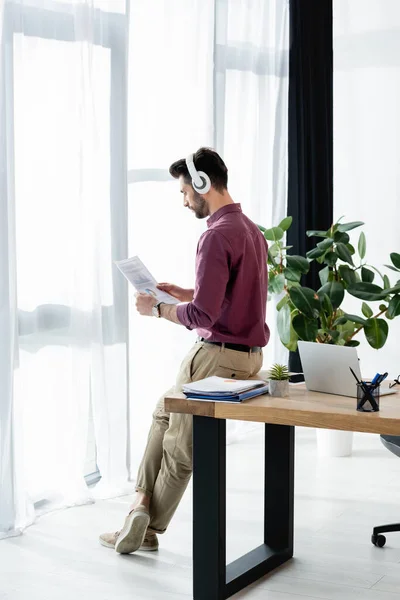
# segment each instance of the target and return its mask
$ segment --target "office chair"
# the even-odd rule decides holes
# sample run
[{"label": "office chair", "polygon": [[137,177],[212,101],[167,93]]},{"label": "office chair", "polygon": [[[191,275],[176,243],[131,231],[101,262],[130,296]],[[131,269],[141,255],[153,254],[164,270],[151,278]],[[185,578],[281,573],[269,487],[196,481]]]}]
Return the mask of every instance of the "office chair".
[{"label": "office chair", "polygon": [[[372,544],[379,547],[383,547],[386,542],[386,537],[381,533],[390,532],[400,532],[400,521],[399,523],[391,524],[375,527],[373,529],[373,533],[371,537]],[[386,448],[400,458],[400,436],[384,435],[380,436],[381,441]]]}]

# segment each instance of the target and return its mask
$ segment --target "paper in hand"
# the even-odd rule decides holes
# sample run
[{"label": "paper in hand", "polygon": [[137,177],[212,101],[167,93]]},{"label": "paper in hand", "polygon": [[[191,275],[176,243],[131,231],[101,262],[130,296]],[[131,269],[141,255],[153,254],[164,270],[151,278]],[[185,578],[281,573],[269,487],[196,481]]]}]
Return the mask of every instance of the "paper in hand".
[{"label": "paper in hand", "polygon": [[132,285],[138,293],[152,294],[158,302],[164,302],[170,304],[179,304],[178,300],[169,294],[158,289],[156,280],[141,261],[139,257],[137,256],[114,262],[121,272]]}]

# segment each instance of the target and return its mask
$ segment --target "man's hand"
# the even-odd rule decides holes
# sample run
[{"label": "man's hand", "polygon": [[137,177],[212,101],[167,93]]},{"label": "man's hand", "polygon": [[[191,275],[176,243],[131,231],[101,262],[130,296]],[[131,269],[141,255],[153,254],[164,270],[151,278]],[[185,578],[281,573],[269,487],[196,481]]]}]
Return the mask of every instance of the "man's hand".
[{"label": "man's hand", "polygon": [[157,300],[153,296],[149,294],[140,293],[136,295],[136,308],[140,315],[145,316],[152,316],[152,308],[157,304]]},{"label": "man's hand", "polygon": [[158,283],[157,288],[169,294],[177,299],[181,302],[192,302],[194,294],[194,289],[185,289],[173,284],[167,283]]}]

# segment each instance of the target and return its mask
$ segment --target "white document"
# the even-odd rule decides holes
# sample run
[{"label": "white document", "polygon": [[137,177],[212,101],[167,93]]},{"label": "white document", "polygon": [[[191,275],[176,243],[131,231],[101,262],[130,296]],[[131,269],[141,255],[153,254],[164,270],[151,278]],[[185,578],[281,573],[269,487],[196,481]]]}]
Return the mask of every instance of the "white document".
[{"label": "white document", "polygon": [[266,382],[259,380],[242,380],[228,379],[216,376],[212,376],[199,381],[186,384],[182,386],[184,392],[189,394],[191,393],[213,395],[219,396],[224,395],[230,395],[242,393],[260,386],[264,386]]},{"label": "white document", "polygon": [[153,295],[158,302],[164,302],[170,304],[178,304],[179,300],[167,293],[157,289],[157,281],[148,270],[142,262],[139,257],[135,256],[136,257],[129,258],[119,261],[115,261],[115,264],[126,278],[133,286],[137,292]]}]

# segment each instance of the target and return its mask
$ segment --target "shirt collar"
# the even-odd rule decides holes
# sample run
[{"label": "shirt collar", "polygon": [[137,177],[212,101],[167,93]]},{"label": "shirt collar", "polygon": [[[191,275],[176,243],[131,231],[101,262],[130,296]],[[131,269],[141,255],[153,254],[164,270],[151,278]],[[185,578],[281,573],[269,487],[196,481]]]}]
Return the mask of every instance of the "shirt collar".
[{"label": "shirt collar", "polygon": [[240,203],[232,203],[234,204],[229,204],[219,209],[212,215],[211,215],[207,221],[207,227],[209,227],[215,223],[223,216],[226,214],[234,212],[242,212],[241,205]]}]

